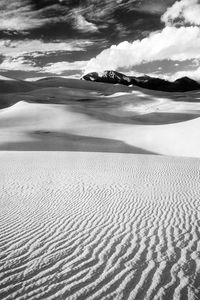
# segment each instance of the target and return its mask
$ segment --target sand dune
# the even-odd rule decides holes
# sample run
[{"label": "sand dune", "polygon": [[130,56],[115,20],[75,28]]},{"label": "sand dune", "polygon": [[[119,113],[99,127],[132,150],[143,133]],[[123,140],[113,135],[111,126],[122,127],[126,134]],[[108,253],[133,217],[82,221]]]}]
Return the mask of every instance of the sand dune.
[{"label": "sand dune", "polygon": [[[171,93],[151,91],[139,88],[62,78],[48,78],[32,82],[3,80],[3,88],[8,92],[0,94],[0,141],[0,150],[62,150],[111,152],[150,153],[166,155],[194,157],[200,157],[200,134],[198,129],[200,125],[200,91],[193,91],[186,93]],[[9,92],[9,86],[11,90],[16,92]]]},{"label": "sand dune", "polygon": [[7,81],[15,81],[15,79],[14,79],[0,75],[0,80]]},{"label": "sand dune", "polygon": [[[94,103],[91,108],[85,107],[84,106],[50,104],[29,103],[22,101],[10,107],[0,111],[0,126],[1,130],[0,135],[0,149],[4,150],[8,149],[12,150],[29,150],[33,149],[42,150],[84,150],[80,148],[79,137],[85,140],[86,145],[89,139],[94,139],[92,148],[86,147],[88,151],[95,151],[95,144],[99,138],[106,145],[106,139],[112,143],[119,142],[133,148],[126,151],[124,146],[124,152],[141,153],[147,152],[168,155],[195,157],[200,157],[200,133],[198,128],[200,127],[200,118],[195,115],[195,119],[171,124],[153,125],[148,124],[151,114],[138,114],[133,117],[132,123],[115,122],[113,116],[118,114],[118,107],[113,110],[112,104],[109,112],[109,105],[105,114],[101,108],[93,111]],[[103,148],[96,147],[96,151],[117,152],[117,149],[109,143]],[[75,147],[70,147],[70,136],[77,136]],[[144,104],[136,104],[135,109],[140,111]],[[152,110],[152,102],[146,103],[146,108],[148,111],[148,104]],[[153,106],[162,109],[163,103],[161,105],[157,104]],[[38,148],[32,148],[35,143],[39,143]],[[189,116],[194,117],[194,113],[189,113]],[[188,102],[184,107],[186,110]],[[190,109],[194,108],[192,103]],[[107,112],[107,118],[105,116]]]},{"label": "sand dune", "polygon": [[167,299],[200,299],[200,241],[199,224],[200,214],[199,210],[200,186],[199,175],[200,159],[177,158],[143,155],[59,152],[1,152],[0,203],[1,226],[0,253],[1,260],[0,273],[0,299],[9,299],[126,299],[135,300]]}]

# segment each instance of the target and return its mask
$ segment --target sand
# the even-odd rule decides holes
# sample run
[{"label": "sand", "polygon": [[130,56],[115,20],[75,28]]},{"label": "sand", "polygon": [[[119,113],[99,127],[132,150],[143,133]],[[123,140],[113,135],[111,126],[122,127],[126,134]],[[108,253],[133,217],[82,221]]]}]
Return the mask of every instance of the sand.
[{"label": "sand", "polygon": [[63,78],[43,79],[35,82],[13,81],[1,77],[0,102],[0,286],[0,299],[20,300],[51,299],[136,300],[189,300],[200,299],[200,213],[199,208],[200,188],[200,91],[184,93],[167,93],[145,90],[139,88],[88,82]]},{"label": "sand", "polygon": [[141,300],[158,299],[200,299],[200,234],[199,227],[200,213],[199,209],[200,189],[200,159],[177,158],[147,155],[69,152],[12,152],[0,152],[1,167],[0,188],[1,195],[0,204],[0,255],[1,259],[0,274],[0,299],[9,299],[119,299]]},{"label": "sand", "polygon": [[144,153],[164,155],[191,157],[200,157],[200,103],[200,91],[193,91],[186,93],[167,93],[147,90],[135,87],[131,87],[63,78],[49,78],[33,82],[2,80],[4,93],[0,93],[0,128],[0,150],[19,150],[26,151],[30,150],[57,151],[76,151],[130,153]]},{"label": "sand", "polygon": [[[138,119],[138,115],[136,116],[137,122],[130,123],[122,122],[116,122],[112,119],[112,115],[108,121],[101,117],[106,115],[99,108],[98,116],[88,114],[89,109],[73,105],[63,105],[47,103],[43,104],[39,103],[29,103],[24,101],[20,101],[14,105],[0,111],[0,150],[73,150],[82,151],[81,143],[85,141],[87,151],[122,152],[118,146],[113,146],[117,143],[123,144],[124,152],[139,153],[153,153],[165,155],[195,157],[200,157],[200,117],[189,120],[168,124],[153,125],[145,124],[145,114]],[[97,143],[100,138],[105,146],[102,150]],[[72,147],[70,136],[74,137],[76,144]],[[191,119],[194,115],[194,110],[191,117]],[[89,138],[91,142],[87,143]],[[108,142],[106,147],[106,140]]]}]

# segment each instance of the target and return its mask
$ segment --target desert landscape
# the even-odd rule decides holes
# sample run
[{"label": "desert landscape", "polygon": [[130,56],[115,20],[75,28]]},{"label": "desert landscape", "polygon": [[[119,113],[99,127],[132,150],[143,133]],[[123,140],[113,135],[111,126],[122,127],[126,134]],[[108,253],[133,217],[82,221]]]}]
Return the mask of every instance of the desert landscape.
[{"label": "desert landscape", "polygon": [[[3,78],[4,92],[0,94],[1,98],[0,122],[1,194],[1,266],[0,299],[181,299],[198,299],[200,295],[199,287],[200,271],[199,213],[200,181],[200,134],[198,129],[200,122],[200,91],[192,91],[184,93],[169,93],[119,85],[61,78],[49,78],[31,82],[17,82]],[[12,92],[5,93],[7,85]]]},{"label": "desert landscape", "polygon": [[0,0],[0,300],[200,300],[200,0]]},{"label": "desert landscape", "polygon": [[134,86],[128,86],[61,78],[57,77],[43,79],[32,82],[2,80],[1,106],[0,115],[0,150],[54,150],[88,151],[134,153],[146,153],[177,156],[200,157],[200,133],[198,129],[200,124],[200,90],[172,93],[145,89]]}]

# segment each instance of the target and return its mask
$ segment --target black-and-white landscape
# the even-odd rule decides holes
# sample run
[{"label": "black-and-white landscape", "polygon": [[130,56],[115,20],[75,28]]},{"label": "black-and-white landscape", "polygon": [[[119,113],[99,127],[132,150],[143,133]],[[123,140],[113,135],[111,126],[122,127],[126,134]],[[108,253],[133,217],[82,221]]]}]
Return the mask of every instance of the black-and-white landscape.
[{"label": "black-and-white landscape", "polygon": [[59,299],[168,300],[200,299],[200,125],[200,2],[196,0],[141,0],[92,0],[40,0],[0,0],[0,220],[0,299],[11,300]]}]

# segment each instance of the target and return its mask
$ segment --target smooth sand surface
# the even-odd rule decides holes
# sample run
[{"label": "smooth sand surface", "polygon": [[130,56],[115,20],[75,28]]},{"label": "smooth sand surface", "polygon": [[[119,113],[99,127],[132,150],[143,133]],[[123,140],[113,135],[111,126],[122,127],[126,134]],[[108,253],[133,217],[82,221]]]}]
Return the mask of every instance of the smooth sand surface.
[{"label": "smooth sand surface", "polygon": [[82,151],[144,153],[151,153],[165,155],[195,157],[200,157],[200,91],[193,91],[185,93],[171,93],[152,91],[135,87],[131,87],[63,78],[47,78],[35,82],[15,81],[3,81],[3,94],[0,90],[0,150],[29,150]]},{"label": "smooth sand surface", "polygon": [[[93,116],[88,113],[89,109],[74,105],[63,105],[47,103],[30,103],[22,101],[10,107],[0,110],[0,150],[34,150],[33,144],[38,144],[37,150],[82,150],[79,137],[86,138],[85,143],[88,144],[88,138],[93,139],[91,149],[88,145],[87,151],[95,151],[95,142],[101,139],[105,146],[103,149],[96,147],[96,151],[115,152],[123,152],[117,149],[114,145],[116,143],[121,143],[125,144],[124,149],[127,147],[132,147],[132,151],[124,150],[124,152],[140,153],[150,152],[165,155],[183,156],[192,157],[200,157],[200,117],[190,120],[168,124],[154,125],[144,124],[142,116],[138,123],[133,122],[133,124],[112,121],[112,117],[109,121],[102,118],[103,112],[100,108],[97,114],[101,117],[96,116],[97,110]],[[70,141],[69,136],[77,136],[76,145],[70,147]],[[193,109],[192,117],[194,114],[194,105],[200,105],[192,103],[189,110]],[[105,141],[108,141],[107,148]],[[109,111],[109,107],[104,109]],[[184,108],[188,106],[187,102]]]},{"label": "smooth sand surface", "polygon": [[0,299],[50,299],[116,299],[145,300],[158,299],[191,300],[200,298],[200,212],[199,208],[200,190],[200,159],[178,158],[148,155],[69,152],[12,152],[0,152],[1,167],[0,186],[0,261]]},{"label": "smooth sand surface", "polygon": [[91,82],[80,80],[61,78],[50,78],[32,82],[3,80],[4,92],[0,92],[0,150],[18,150],[71,151],[144,153],[151,153],[165,155],[195,157],[200,157],[200,91],[193,91],[185,93],[172,93],[160,92],[125,86]]}]

